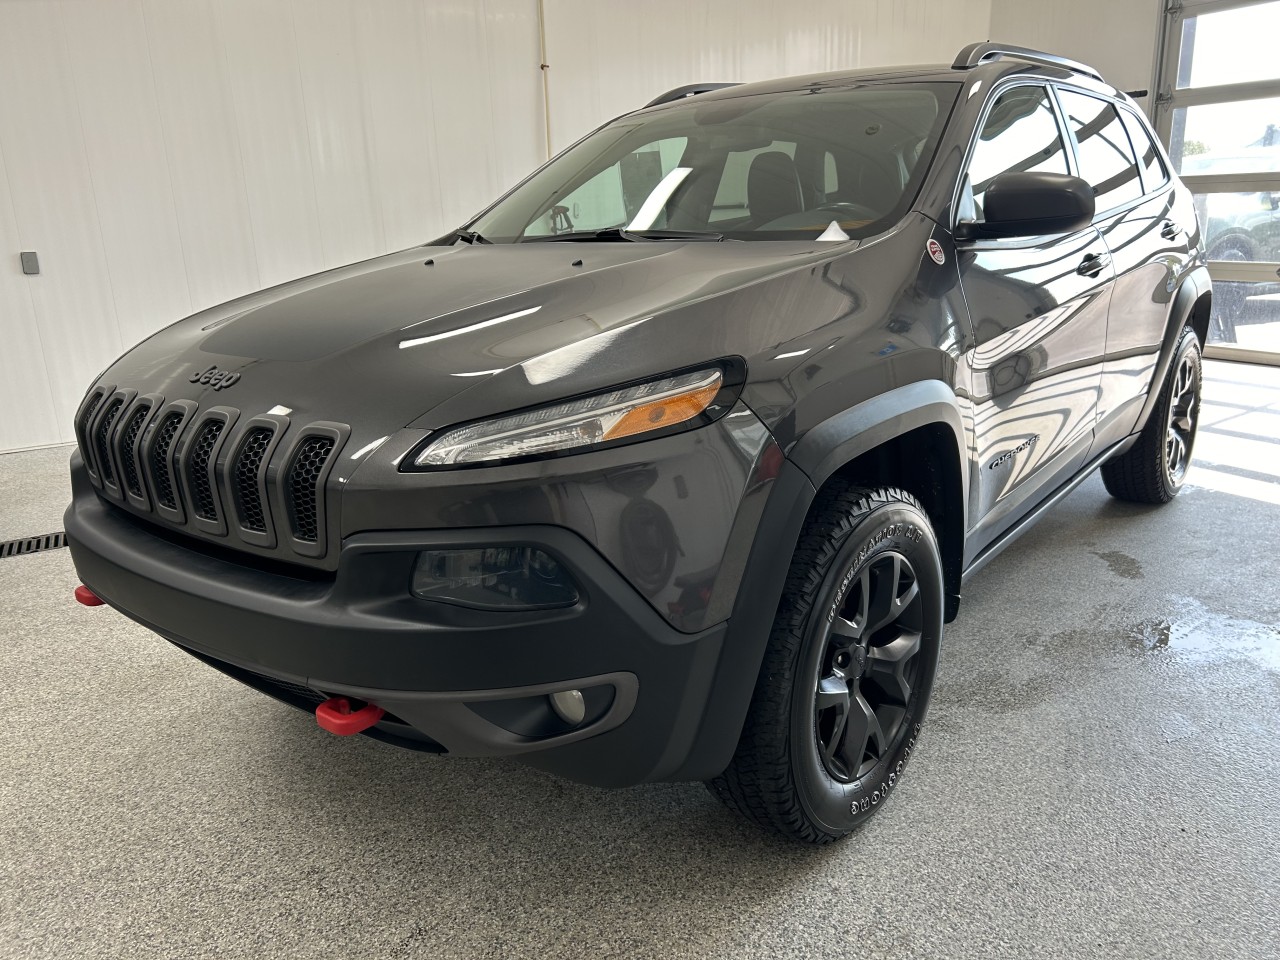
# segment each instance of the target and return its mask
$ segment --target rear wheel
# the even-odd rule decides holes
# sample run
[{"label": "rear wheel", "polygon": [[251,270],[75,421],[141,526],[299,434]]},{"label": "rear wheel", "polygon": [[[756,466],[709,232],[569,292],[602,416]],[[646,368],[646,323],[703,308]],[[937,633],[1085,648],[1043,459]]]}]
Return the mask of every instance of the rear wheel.
[{"label": "rear wheel", "polygon": [[1137,442],[1127,452],[1104,463],[1101,470],[1104,483],[1109,493],[1119,499],[1156,504],[1169,502],[1181,489],[1189,467],[1198,424],[1202,378],[1200,344],[1194,331],[1187,326],[1182,333],[1157,403]]},{"label": "rear wheel", "polygon": [[908,493],[892,488],[869,490],[838,482],[825,490],[808,518],[794,557],[739,746],[728,769],[708,785],[728,806],[763,826],[797,840],[824,844],[846,835],[882,807],[899,782],[916,743],[932,690],[943,620],[943,583],[938,545],[926,513]]}]

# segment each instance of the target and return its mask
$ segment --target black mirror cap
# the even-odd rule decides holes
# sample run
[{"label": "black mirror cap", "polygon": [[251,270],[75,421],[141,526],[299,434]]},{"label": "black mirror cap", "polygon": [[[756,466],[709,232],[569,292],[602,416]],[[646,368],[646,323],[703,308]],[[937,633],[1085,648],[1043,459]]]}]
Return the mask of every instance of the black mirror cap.
[{"label": "black mirror cap", "polygon": [[1025,237],[1070,233],[1088,226],[1095,215],[1095,201],[1093,188],[1081,178],[1064,174],[1045,172],[1009,172],[995,177],[986,189],[983,203],[985,220],[981,222],[963,222],[957,225],[956,239],[987,239]]}]

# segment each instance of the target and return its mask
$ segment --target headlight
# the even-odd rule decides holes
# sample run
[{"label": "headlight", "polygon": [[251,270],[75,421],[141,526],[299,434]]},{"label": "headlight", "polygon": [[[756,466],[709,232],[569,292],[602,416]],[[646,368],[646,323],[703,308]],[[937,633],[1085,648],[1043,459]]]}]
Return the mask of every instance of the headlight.
[{"label": "headlight", "polygon": [[726,411],[734,398],[726,381],[741,384],[738,372],[716,367],[683,373],[603,393],[449,430],[430,440],[412,462],[415,467],[428,469],[520,458],[537,458],[602,445],[640,435],[710,422]]}]

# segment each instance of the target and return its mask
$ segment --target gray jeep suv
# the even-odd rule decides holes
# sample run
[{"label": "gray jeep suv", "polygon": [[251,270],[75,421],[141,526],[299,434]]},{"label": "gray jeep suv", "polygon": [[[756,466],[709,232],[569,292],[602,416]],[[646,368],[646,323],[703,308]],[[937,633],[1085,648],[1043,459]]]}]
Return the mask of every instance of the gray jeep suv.
[{"label": "gray jeep suv", "polygon": [[683,87],[586,135],[456,232],[431,243],[284,284],[180,321],[133,348],[100,376],[79,407],[67,532],[85,603],[107,603],[211,666],[315,717],[323,729],[444,754],[511,757],[583,783],[618,786],[658,780],[705,780],[728,805],[765,826],[810,843],[843,837],[886,803],[919,745],[945,621],[957,616],[964,580],[1098,466],[1114,496],[1156,504],[1178,493],[1192,452],[1211,295],[1193,203],[1133,102],[1084,65],[1008,45],[976,44],[949,66],[863,70],[754,83]]}]

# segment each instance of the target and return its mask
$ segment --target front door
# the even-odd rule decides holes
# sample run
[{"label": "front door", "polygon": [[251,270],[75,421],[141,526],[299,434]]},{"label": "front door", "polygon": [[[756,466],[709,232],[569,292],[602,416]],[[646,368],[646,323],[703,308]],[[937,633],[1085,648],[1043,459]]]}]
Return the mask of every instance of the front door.
[{"label": "front door", "polygon": [[[1093,438],[1114,273],[1106,245],[1093,226],[1073,234],[964,243],[958,250],[961,281],[976,341],[964,358],[973,414],[970,518],[966,563],[1085,463]],[[971,155],[959,205],[961,219],[981,219],[984,190],[997,175],[1009,171],[1075,172],[1049,90],[1035,84],[1009,87],[994,97]]]}]

